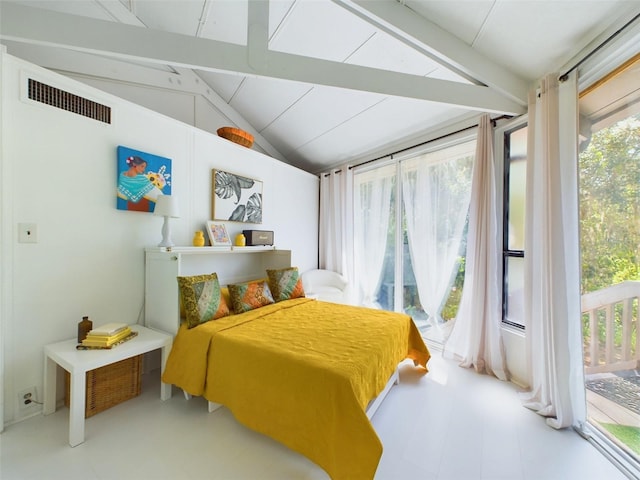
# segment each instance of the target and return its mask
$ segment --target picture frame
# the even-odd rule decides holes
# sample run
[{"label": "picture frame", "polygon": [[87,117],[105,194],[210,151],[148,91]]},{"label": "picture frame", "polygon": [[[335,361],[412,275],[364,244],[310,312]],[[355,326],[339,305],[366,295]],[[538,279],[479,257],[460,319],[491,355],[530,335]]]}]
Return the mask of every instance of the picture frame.
[{"label": "picture frame", "polygon": [[262,224],[262,202],[263,182],[258,180],[217,169],[212,169],[212,189],[211,196],[212,220]]},{"label": "picture frame", "polygon": [[226,228],[224,224],[212,221],[207,221],[206,223],[208,236],[211,246],[231,246],[232,243]]}]

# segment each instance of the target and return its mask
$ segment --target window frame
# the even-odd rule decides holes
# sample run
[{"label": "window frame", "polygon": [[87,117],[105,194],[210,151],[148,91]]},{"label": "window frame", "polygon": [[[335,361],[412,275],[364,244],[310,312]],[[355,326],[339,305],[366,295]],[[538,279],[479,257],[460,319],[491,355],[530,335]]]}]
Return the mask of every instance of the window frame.
[{"label": "window frame", "polygon": [[513,321],[507,318],[508,306],[508,261],[512,258],[525,258],[525,250],[510,249],[508,241],[509,207],[510,179],[510,135],[514,132],[528,126],[528,115],[523,115],[500,127],[495,132],[496,150],[496,176],[500,177],[501,192],[497,193],[499,200],[499,209],[502,213],[502,220],[501,224],[502,230],[499,234],[502,241],[501,246],[502,259],[500,267],[502,294],[502,316],[501,321],[503,326],[511,328],[521,332],[525,332],[525,325]]}]

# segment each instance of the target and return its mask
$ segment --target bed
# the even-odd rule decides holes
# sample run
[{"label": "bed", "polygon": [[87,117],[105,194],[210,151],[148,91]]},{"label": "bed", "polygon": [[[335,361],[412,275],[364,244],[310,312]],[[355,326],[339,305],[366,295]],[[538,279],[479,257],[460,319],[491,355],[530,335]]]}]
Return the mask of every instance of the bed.
[{"label": "bed", "polygon": [[403,314],[330,303],[302,297],[283,300],[241,313],[222,317],[191,328],[184,321],[176,334],[163,376],[163,382],[175,385],[190,395],[203,396],[211,403],[227,406],[240,423],[274,439],[314,461],[334,479],[373,478],[382,453],[382,445],[369,419],[384,393],[397,378],[397,365],[407,359],[426,372],[429,352],[411,318]]}]

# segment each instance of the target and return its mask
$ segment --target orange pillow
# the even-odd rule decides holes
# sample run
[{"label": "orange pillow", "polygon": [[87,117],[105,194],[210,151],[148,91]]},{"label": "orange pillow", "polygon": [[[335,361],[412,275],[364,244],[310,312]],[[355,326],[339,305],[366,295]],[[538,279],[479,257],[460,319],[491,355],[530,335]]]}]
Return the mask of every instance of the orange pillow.
[{"label": "orange pillow", "polygon": [[256,282],[250,282],[239,284],[232,284],[228,285],[229,292],[233,311],[237,314],[252,310],[260,307],[274,303],[274,300],[267,281],[258,281]]}]

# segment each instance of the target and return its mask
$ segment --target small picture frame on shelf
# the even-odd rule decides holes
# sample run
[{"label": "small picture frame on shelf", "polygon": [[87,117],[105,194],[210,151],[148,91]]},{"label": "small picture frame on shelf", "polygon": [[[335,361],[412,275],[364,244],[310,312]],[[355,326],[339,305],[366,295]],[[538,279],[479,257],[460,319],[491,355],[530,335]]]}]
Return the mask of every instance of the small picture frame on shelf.
[{"label": "small picture frame on shelf", "polygon": [[225,225],[224,224],[212,221],[207,221],[206,223],[208,236],[210,241],[211,246],[231,246],[232,244],[231,240],[229,236]]}]

